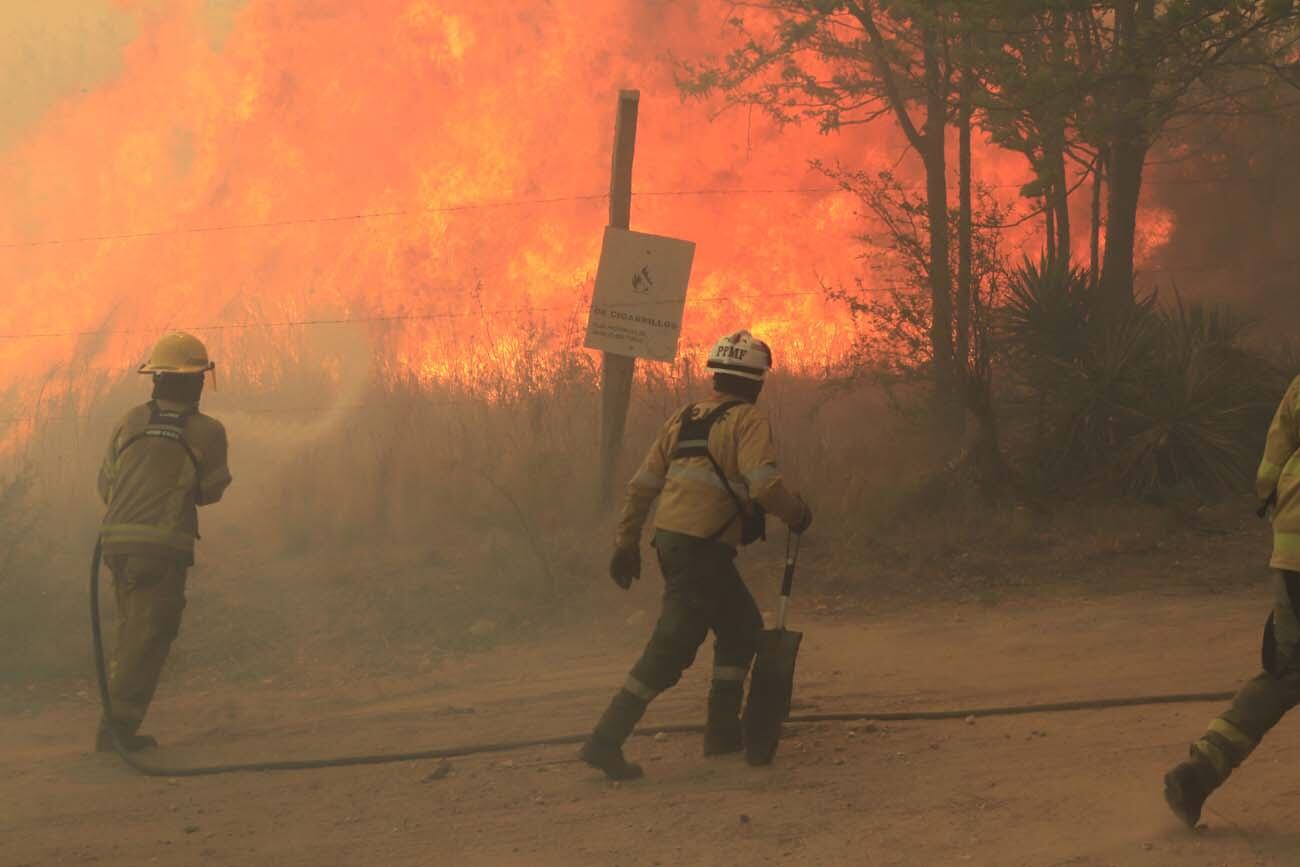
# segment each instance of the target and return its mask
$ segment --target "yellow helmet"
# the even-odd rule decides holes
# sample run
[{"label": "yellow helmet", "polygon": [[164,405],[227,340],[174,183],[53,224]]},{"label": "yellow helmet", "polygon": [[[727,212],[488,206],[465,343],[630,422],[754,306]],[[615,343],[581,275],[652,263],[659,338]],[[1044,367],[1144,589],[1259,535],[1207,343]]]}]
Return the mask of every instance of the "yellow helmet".
[{"label": "yellow helmet", "polygon": [[139,367],[139,373],[168,373],[189,374],[202,373],[214,369],[215,365],[209,358],[204,344],[195,336],[182,332],[172,332],[159,339],[153,348],[147,361]]}]

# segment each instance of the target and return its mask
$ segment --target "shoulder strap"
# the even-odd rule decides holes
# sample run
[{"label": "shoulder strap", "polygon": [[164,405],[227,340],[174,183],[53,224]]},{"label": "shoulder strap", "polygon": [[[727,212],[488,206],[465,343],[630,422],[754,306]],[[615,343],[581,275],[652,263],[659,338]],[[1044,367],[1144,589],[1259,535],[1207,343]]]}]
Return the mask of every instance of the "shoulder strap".
[{"label": "shoulder strap", "polygon": [[729,401],[721,404],[703,415],[696,415],[696,405],[691,405],[685,408],[680,417],[681,421],[676,442],[671,454],[672,459],[691,457],[711,457],[708,448],[709,435],[714,425],[718,422],[732,409],[744,403],[743,401]]},{"label": "shoulder strap", "polygon": [[718,478],[720,483],[735,505],[736,511],[726,523],[706,539],[715,542],[745,513],[744,505],[708,446],[709,435],[713,427],[731,410],[746,402],[738,400],[725,402],[702,416],[695,415],[696,405],[690,405],[683,411],[677,441],[670,455],[673,460],[692,457],[706,457]]},{"label": "shoulder strap", "polygon": [[196,488],[201,474],[200,464],[194,451],[184,436],[184,428],[189,417],[196,413],[190,406],[180,411],[163,410],[156,401],[151,400],[148,405],[150,409],[150,418],[145,428],[127,439],[116,451],[119,456],[129,447],[147,438],[167,439],[175,442],[183,448],[194,467],[196,475]]}]

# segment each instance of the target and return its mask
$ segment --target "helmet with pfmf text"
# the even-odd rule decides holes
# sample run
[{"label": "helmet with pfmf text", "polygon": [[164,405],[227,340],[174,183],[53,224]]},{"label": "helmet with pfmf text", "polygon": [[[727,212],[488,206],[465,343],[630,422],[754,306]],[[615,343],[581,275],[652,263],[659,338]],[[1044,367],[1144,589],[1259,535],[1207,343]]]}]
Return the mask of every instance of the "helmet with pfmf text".
[{"label": "helmet with pfmf text", "polygon": [[748,330],[740,330],[722,338],[716,343],[707,361],[707,369],[716,374],[725,374],[756,382],[763,382],[771,369],[773,361],[771,349],[766,343],[756,338]]}]

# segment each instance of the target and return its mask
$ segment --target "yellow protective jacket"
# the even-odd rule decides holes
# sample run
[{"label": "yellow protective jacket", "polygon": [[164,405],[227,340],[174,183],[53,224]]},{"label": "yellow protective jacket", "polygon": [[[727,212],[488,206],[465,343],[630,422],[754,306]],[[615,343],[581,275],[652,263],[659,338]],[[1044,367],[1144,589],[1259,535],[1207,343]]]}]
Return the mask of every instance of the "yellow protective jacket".
[{"label": "yellow protective jacket", "polygon": [[1264,454],[1257,473],[1256,492],[1261,501],[1266,501],[1276,493],[1276,503],[1273,518],[1274,544],[1270,565],[1275,569],[1300,572],[1300,459],[1297,455],[1300,448],[1300,376],[1290,384],[1276,412],[1268,433]]},{"label": "yellow protective jacket", "polygon": [[166,556],[188,564],[193,562],[194,542],[198,535],[197,506],[218,502],[232,479],[227,463],[228,444],[225,430],[219,421],[197,411],[196,407],[160,399],[131,409],[114,429],[98,477],[99,494],[108,508],[100,532],[105,556],[138,553]]},{"label": "yellow protective jacket", "polygon": [[[656,529],[707,539],[731,522],[716,541],[738,548],[741,540],[741,521],[736,518],[736,505],[706,457],[672,458],[682,423],[682,412],[678,412],[664,425],[638,471],[628,484],[615,539],[615,547],[631,547],[639,544],[642,529],[654,501],[659,500],[655,521]],[[755,501],[788,524],[798,522],[803,514],[803,502],[788,491],[777,468],[776,451],[768,417],[754,405],[745,403],[732,408],[710,429],[708,449],[743,503]],[[731,399],[718,395],[693,405],[701,412],[711,411]]]}]

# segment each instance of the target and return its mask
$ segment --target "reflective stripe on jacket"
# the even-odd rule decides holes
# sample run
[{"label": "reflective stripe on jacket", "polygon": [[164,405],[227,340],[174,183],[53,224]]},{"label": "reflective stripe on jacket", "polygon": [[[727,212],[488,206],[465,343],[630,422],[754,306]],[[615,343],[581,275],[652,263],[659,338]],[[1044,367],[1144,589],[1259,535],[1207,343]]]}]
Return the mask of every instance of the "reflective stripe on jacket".
[{"label": "reflective stripe on jacket", "polygon": [[[114,429],[98,476],[98,491],[107,509],[100,532],[105,555],[153,552],[167,552],[190,563],[198,533],[197,506],[218,502],[232,479],[227,464],[228,445],[224,427],[215,419],[195,411],[185,416],[181,430],[185,445],[166,436],[139,436],[150,428],[152,409],[149,403],[131,409]],[[167,401],[157,401],[158,407],[175,412],[185,411],[185,405]]]},{"label": "reflective stripe on jacket", "polygon": [[1270,566],[1283,571],[1300,572],[1300,449],[1300,376],[1291,383],[1279,405],[1267,436],[1264,454],[1257,473],[1256,492],[1261,501],[1266,501],[1276,492],[1276,502],[1273,518],[1274,544]]}]

